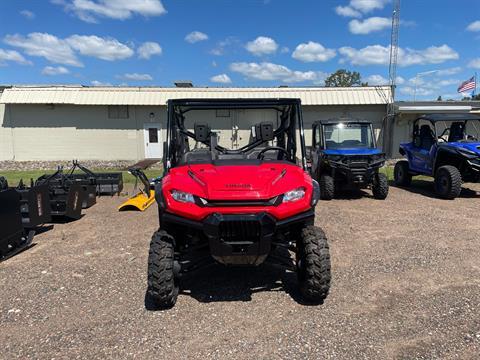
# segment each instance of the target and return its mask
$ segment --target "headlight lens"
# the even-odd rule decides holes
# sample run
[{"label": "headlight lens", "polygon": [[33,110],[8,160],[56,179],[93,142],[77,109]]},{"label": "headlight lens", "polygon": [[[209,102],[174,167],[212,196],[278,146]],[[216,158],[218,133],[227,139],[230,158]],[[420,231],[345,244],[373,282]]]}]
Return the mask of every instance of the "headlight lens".
[{"label": "headlight lens", "polygon": [[301,199],[305,196],[305,189],[304,187],[300,187],[300,188],[295,189],[285,193],[283,196],[283,202],[292,202],[297,201]]},{"label": "headlight lens", "polygon": [[173,199],[179,202],[186,203],[195,203],[194,197],[192,194],[184,192],[177,190],[172,190],[171,193]]}]

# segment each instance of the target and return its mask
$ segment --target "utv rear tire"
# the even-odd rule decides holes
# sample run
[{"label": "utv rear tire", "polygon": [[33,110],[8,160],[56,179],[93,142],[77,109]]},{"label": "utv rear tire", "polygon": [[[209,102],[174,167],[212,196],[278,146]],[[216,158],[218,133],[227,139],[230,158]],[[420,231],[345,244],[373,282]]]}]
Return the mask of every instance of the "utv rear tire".
[{"label": "utv rear tire", "polygon": [[154,233],[150,245],[148,264],[148,286],[147,293],[158,308],[167,309],[174,306],[178,297],[179,289],[178,279],[174,271],[174,239],[166,232],[161,230]]},{"label": "utv rear tire", "polygon": [[373,183],[372,186],[372,192],[375,199],[382,200],[386,199],[387,196],[389,191],[389,187],[388,180],[386,175],[382,173],[377,173],[374,177]]},{"label": "utv rear tire", "polygon": [[404,160],[403,160],[396,162],[394,169],[394,180],[396,185],[399,186],[411,186],[412,176],[409,172],[409,166],[408,161]]},{"label": "utv rear tire", "polygon": [[456,167],[450,165],[446,165],[438,168],[435,175],[435,188],[436,192],[441,198],[448,199],[454,199],[460,195],[461,190],[462,180],[461,175],[459,171]]},{"label": "utv rear tire", "polygon": [[299,284],[300,293],[305,300],[311,303],[322,303],[327,296],[330,288],[331,272],[329,249],[326,237],[322,229],[314,226],[307,226],[301,230],[300,238],[297,244],[297,276]]},{"label": "utv rear tire", "polygon": [[335,191],[335,189],[334,180],[332,176],[324,174],[322,174],[319,179],[320,191],[320,198],[323,200],[329,200],[333,199]]}]

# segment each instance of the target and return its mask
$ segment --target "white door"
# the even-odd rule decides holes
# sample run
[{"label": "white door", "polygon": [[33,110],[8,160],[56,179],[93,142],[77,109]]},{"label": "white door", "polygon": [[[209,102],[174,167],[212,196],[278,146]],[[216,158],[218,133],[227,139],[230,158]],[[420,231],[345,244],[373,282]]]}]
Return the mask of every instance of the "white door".
[{"label": "white door", "polygon": [[144,125],[144,131],[145,153],[145,157],[152,159],[161,159],[163,155],[163,147],[161,139],[161,128],[160,124],[156,123],[149,123]]}]

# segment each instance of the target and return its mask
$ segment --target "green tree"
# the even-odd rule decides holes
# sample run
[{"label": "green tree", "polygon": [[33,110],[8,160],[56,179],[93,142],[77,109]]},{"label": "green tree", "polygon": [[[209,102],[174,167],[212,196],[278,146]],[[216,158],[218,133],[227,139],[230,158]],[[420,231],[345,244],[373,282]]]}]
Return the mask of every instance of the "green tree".
[{"label": "green tree", "polygon": [[325,79],[325,87],[342,87],[363,86],[368,86],[368,83],[362,83],[360,73],[355,71],[352,72],[345,69],[340,69],[333,73]]},{"label": "green tree", "polygon": [[437,101],[442,101],[442,96],[440,96],[442,95],[438,96]]}]

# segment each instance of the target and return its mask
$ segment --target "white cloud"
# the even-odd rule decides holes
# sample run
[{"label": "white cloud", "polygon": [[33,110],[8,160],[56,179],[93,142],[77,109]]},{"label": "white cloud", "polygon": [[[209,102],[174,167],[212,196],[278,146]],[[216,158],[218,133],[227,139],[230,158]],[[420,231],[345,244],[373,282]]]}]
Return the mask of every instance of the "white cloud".
[{"label": "white cloud", "polygon": [[358,18],[362,17],[362,14],[366,14],[371,12],[374,10],[379,10],[384,8],[384,6],[391,0],[351,0],[348,6],[336,6],[335,11],[339,16]]},{"label": "white cloud", "polygon": [[232,82],[230,78],[227,74],[221,74],[214,76],[210,78],[211,83],[212,82],[219,83],[228,84]]},{"label": "white cloud", "polygon": [[124,80],[143,81],[151,81],[153,80],[152,76],[148,74],[132,73],[128,73],[121,75],[117,76],[117,78],[124,79]]},{"label": "white cloud", "polygon": [[325,62],[335,57],[337,52],[333,49],[326,48],[321,44],[314,42],[310,41],[307,43],[303,43],[298,45],[292,55],[293,58],[303,62]]},{"label": "white cloud", "polygon": [[368,34],[372,32],[379,31],[386,29],[391,27],[391,20],[387,18],[381,17],[371,17],[363,20],[359,20],[355,19],[349,22],[349,29],[351,33],[356,34]]},{"label": "white cloud", "polygon": [[[432,46],[421,50],[417,50],[408,48],[404,49],[400,48],[398,50],[398,62],[400,66],[405,66],[431,64],[439,64],[451,60],[455,60],[459,59],[459,54],[447,45],[443,45],[439,46]],[[339,53],[345,57],[341,59],[341,63],[349,62],[353,65],[387,65],[389,62],[389,47],[385,47],[380,45],[371,45],[364,48],[358,49],[350,47],[343,47],[339,49]]]},{"label": "white cloud", "polygon": [[71,47],[64,40],[60,39],[53,35],[46,33],[29,33],[26,37],[18,34],[12,35],[5,35],[4,42],[12,46],[20,48],[27,54],[31,56],[43,57],[53,63],[82,67],[83,65],[79,60]]},{"label": "white cloud", "polygon": [[382,76],[377,74],[373,75],[371,75],[366,78],[366,82],[367,81],[369,85],[387,85],[389,84],[389,80]]},{"label": "white cloud", "polygon": [[41,73],[44,75],[52,76],[56,75],[60,75],[69,74],[70,72],[68,69],[62,66],[53,67],[51,66],[47,66],[45,67],[44,67]]},{"label": "white cloud", "polygon": [[107,82],[103,82],[95,80],[93,80],[92,82],[91,80],[91,85],[94,86],[112,86],[112,84]]},{"label": "white cloud", "polygon": [[362,16],[362,14],[358,11],[348,6],[337,6],[335,9],[335,11],[338,15],[346,17],[351,17],[358,18]]},{"label": "white cloud", "polygon": [[300,71],[294,71],[283,65],[266,62],[256,63],[237,62],[230,65],[230,69],[235,72],[240,73],[248,79],[267,81],[273,81],[275,80],[287,83],[304,82],[312,82],[316,84],[323,82],[327,74],[320,72],[308,71],[304,72]]},{"label": "white cloud", "polygon": [[247,51],[257,56],[266,55],[271,54],[276,52],[278,48],[278,45],[274,39],[267,37],[263,36],[259,36],[254,40],[247,43],[246,46]]},{"label": "white cloud", "polygon": [[390,0],[351,0],[350,3],[350,7],[362,12],[363,13],[368,13],[374,10],[378,10],[383,9],[386,4],[390,2]]},{"label": "white cloud", "polygon": [[26,18],[30,20],[34,19],[35,17],[35,13],[31,12],[33,11],[27,10],[26,9],[21,11],[20,10],[20,14]]},{"label": "white cloud", "polygon": [[23,55],[22,55],[18,52],[14,50],[8,50],[0,49],[0,66],[5,64],[6,61],[13,62],[23,65],[32,65],[32,62],[25,59]]},{"label": "white cloud", "polygon": [[161,55],[162,53],[162,49],[160,45],[158,43],[154,42],[145,42],[137,49],[138,57],[141,59],[150,59],[151,56],[156,55]]},{"label": "white cloud", "polygon": [[89,36],[77,35],[73,35],[65,40],[72,48],[78,51],[83,55],[89,56],[108,61],[120,60],[131,57],[134,53],[134,51],[126,45],[113,38],[103,38],[93,35]]},{"label": "white cloud", "polygon": [[480,58],[476,58],[476,59],[471,60],[468,64],[469,67],[471,68],[480,69]]},{"label": "white cloud", "polygon": [[290,51],[291,50],[287,47],[286,46],[282,47],[280,51],[282,54],[289,53]]},{"label": "white cloud", "polygon": [[397,84],[400,85],[404,84],[406,80],[402,77],[401,76],[397,76],[396,81]]},{"label": "white cloud", "polygon": [[129,18],[136,14],[147,17],[154,16],[159,16],[166,13],[164,6],[160,0],[51,0],[52,3],[64,6],[65,11],[73,13],[80,19],[86,22],[95,23],[98,17],[105,17],[120,20],[124,20]]},{"label": "white cloud", "polygon": [[202,32],[198,31],[193,31],[185,36],[185,41],[186,41],[192,44],[195,43],[202,41],[208,40],[208,35]]},{"label": "white cloud", "polygon": [[353,65],[385,65],[389,63],[389,48],[379,45],[371,45],[361,49],[357,49],[350,47],[342,47],[339,49],[339,53],[344,56],[341,62],[349,62]]},{"label": "white cloud", "polygon": [[475,32],[479,32],[480,30],[480,20],[477,20],[468,25],[467,30],[470,31]]}]

